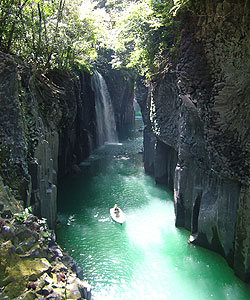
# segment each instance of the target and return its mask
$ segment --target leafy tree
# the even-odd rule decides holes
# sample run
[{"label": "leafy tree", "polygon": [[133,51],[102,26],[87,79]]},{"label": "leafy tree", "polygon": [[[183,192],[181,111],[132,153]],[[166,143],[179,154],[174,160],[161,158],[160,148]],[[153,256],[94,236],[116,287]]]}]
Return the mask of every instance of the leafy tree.
[{"label": "leafy tree", "polygon": [[178,45],[180,37],[181,15],[182,9],[191,3],[187,0],[128,0],[124,1],[116,0],[101,0],[99,1],[94,1],[93,9],[103,9],[110,18],[109,26],[106,26],[105,29],[108,33],[102,41],[102,46],[111,49],[113,54],[111,62],[114,68],[132,68],[135,72],[149,75],[162,69],[172,61],[174,57],[178,55]]},{"label": "leafy tree", "polygon": [[96,61],[102,61],[107,53],[111,54],[109,61],[116,68],[131,68],[136,72],[147,74],[156,72],[168,64],[168,58],[177,54],[180,26],[181,8],[188,6],[193,1],[185,0],[62,0],[0,0],[0,50],[7,53],[12,53],[22,57],[27,61],[43,68],[69,68],[78,64],[84,65],[89,68]]},{"label": "leafy tree", "polygon": [[78,63],[90,64],[91,60],[97,53],[94,51],[95,37],[92,21],[85,18],[80,19],[79,9],[81,2],[80,0],[2,0],[0,8],[0,50],[7,53],[12,53],[22,57],[28,61],[45,68],[52,67],[68,67]]}]

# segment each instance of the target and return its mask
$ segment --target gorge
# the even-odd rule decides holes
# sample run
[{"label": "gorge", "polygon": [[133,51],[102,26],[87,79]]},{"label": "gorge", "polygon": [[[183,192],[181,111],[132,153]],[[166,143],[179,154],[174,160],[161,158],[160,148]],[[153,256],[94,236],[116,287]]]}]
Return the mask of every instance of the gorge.
[{"label": "gorge", "polygon": [[[96,137],[99,133],[96,129],[100,120],[96,120],[97,113],[95,109],[99,93],[108,93],[107,89],[99,86],[97,90],[91,88],[91,76],[85,72],[79,72],[72,78],[69,73],[56,70],[45,74],[40,72],[33,73],[30,69],[21,64],[16,63],[13,57],[0,53],[1,73],[1,168],[1,253],[1,274],[4,274],[3,282],[6,287],[3,293],[13,299],[19,295],[23,299],[29,295],[37,295],[29,290],[25,292],[26,286],[30,280],[42,282],[54,267],[55,261],[59,259],[65,264],[64,271],[70,280],[71,272],[77,272],[81,279],[83,278],[76,263],[63,256],[61,251],[55,243],[55,238],[43,225],[39,223],[30,229],[31,215],[26,212],[22,213],[24,207],[31,207],[34,214],[41,218],[46,218],[50,228],[55,228],[57,211],[57,185],[58,179],[68,174],[80,172],[79,164],[90,155],[92,150],[105,141],[110,142],[117,142],[114,128],[110,128],[105,119],[104,122],[111,131],[102,135],[102,141]],[[14,259],[21,264],[30,259],[37,260],[38,269],[33,272],[19,271],[23,283],[17,288],[11,276],[12,272],[18,272],[9,267]],[[70,286],[68,293],[76,293],[69,299],[77,299],[85,294],[85,287],[73,277],[71,281],[76,287]],[[126,110],[114,112],[118,115],[123,117],[123,124],[133,122],[134,116],[126,114]],[[133,97],[125,99],[128,111],[133,111]],[[133,90],[133,82],[128,79],[125,87],[129,94],[134,95],[129,89]],[[59,286],[51,295],[60,295]],[[40,287],[39,291],[44,295],[49,291]],[[4,257],[13,250],[14,257]],[[20,234],[26,225],[28,233]],[[39,263],[47,267],[40,270]],[[104,80],[99,73],[98,75],[103,84]],[[110,117],[108,109],[105,118]],[[107,105],[103,99],[101,105]],[[111,100],[109,95],[109,106]],[[47,236],[45,241],[43,235]],[[44,240],[42,245],[40,239]],[[21,225],[17,220],[21,220]]]},{"label": "gorge", "polygon": [[[250,122],[249,31],[249,1],[210,0],[204,2],[195,0],[192,6],[184,5],[174,21],[179,30],[173,34],[169,28],[165,37],[172,41],[168,34],[176,36],[176,42],[162,51],[164,59],[148,79],[131,69],[110,67],[113,55],[105,55],[91,72],[85,68],[41,68],[23,61],[19,56],[5,51],[0,52],[0,168],[0,299],[35,299],[40,292],[40,297],[55,296],[65,299],[90,299],[89,285],[82,281],[84,272],[56,243],[54,233],[49,229],[55,229],[57,218],[58,182],[72,174],[82,174],[81,166],[96,148],[106,142],[118,142],[114,129],[120,134],[129,125],[134,124],[135,116],[133,107],[134,95],[141,108],[144,125],[143,140],[143,159],[145,172],[155,178],[156,184],[166,186],[174,193],[175,227],[185,228],[190,233],[189,242],[220,253],[241,280],[250,283],[250,149],[249,126]],[[18,272],[22,278],[20,288],[15,285]],[[37,267],[27,271],[27,266],[33,262]],[[113,108],[114,119],[110,113],[111,103]],[[112,127],[105,126],[108,118]],[[28,210],[31,206],[34,217]],[[46,287],[40,283],[46,281]]]}]

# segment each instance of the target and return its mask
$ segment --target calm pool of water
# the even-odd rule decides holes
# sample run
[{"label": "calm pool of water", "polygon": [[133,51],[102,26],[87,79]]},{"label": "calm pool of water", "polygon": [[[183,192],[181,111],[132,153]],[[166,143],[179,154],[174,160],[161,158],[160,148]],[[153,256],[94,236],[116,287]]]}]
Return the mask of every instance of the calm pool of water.
[{"label": "calm pool of water", "polygon": [[[82,165],[82,173],[65,179],[60,183],[58,201],[58,217],[61,222],[61,226],[57,231],[58,242],[65,251],[73,257],[84,270],[85,278],[93,287],[92,300],[196,300],[219,299],[242,300],[250,299],[250,286],[245,284],[238,279],[222,257],[208,250],[187,243],[189,233],[174,226],[173,194],[165,188],[155,185],[154,180],[144,173],[142,161],[142,155],[138,153],[142,146],[142,134],[136,130],[131,130],[129,135],[125,135],[122,139],[121,144],[113,145],[107,145],[99,149],[86,161]],[[110,219],[109,210],[116,202],[127,215],[127,222],[121,226]],[[140,120],[137,120],[137,128],[142,125]]]}]

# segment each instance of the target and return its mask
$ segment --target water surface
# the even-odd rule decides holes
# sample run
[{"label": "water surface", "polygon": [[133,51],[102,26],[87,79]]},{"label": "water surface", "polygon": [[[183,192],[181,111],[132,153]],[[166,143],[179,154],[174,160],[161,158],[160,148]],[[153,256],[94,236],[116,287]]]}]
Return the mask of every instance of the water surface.
[{"label": "water surface", "polygon": [[[100,148],[86,161],[82,163],[82,173],[76,176],[65,178],[59,186],[58,217],[61,222],[61,226],[57,232],[58,242],[66,252],[70,254],[84,270],[85,278],[93,287],[92,300],[200,300],[215,299],[242,300],[250,299],[250,286],[245,284],[238,279],[222,257],[208,250],[187,243],[189,232],[174,227],[174,218],[173,195],[167,188],[156,186],[153,179],[144,173],[142,162],[142,155],[138,153],[142,147],[142,134],[136,130],[131,130],[129,135],[124,134],[120,144],[109,144]],[[123,209],[127,216],[127,222],[122,226],[112,221],[109,216],[109,210],[116,203]],[[137,129],[141,126],[141,121],[137,121]]]}]

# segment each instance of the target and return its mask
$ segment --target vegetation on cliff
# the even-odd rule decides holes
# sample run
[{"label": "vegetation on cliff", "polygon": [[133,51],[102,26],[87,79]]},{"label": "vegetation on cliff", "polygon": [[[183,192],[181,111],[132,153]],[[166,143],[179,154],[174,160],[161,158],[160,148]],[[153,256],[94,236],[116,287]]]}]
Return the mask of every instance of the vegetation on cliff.
[{"label": "vegetation on cliff", "polygon": [[[110,58],[109,63],[115,68],[124,68],[131,69],[138,74],[149,75],[159,70],[169,62],[169,56],[173,61],[173,56],[176,56],[177,51],[177,47],[180,37],[179,31],[180,25],[181,12],[183,8],[190,5],[190,1],[185,0],[165,1],[167,2],[148,0],[143,0],[139,1],[133,0],[121,1],[117,0],[109,1],[96,1],[84,0],[85,5],[82,13],[92,16],[97,26],[101,24],[103,34],[99,35],[97,51],[99,55],[99,59],[102,59],[103,53],[108,51]],[[101,20],[95,18],[96,14],[103,16]]]},{"label": "vegetation on cliff", "polygon": [[189,5],[190,1],[184,0],[179,0],[163,2],[150,0],[132,1],[109,0],[105,1],[95,0],[56,0],[35,0],[2,0],[0,7],[0,50],[6,53],[14,54],[32,64],[43,69],[52,68],[70,68],[77,65],[82,65],[89,69],[95,62],[104,58],[103,53],[109,52],[112,58],[110,62],[114,68],[126,67],[144,73],[157,69],[166,63],[165,53],[169,51],[171,55],[175,55],[179,36],[176,32],[179,22],[173,19],[183,6]]}]

